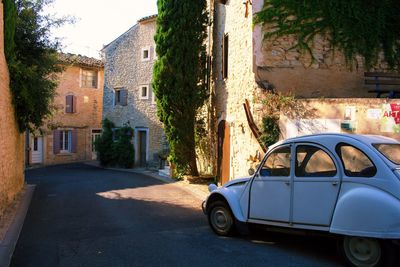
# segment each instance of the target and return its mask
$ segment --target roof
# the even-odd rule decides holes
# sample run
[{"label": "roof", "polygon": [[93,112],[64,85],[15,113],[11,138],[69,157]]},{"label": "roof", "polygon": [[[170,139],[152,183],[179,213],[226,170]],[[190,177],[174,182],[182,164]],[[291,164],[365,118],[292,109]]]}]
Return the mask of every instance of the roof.
[{"label": "roof", "polygon": [[142,22],[149,20],[151,20],[157,17],[157,14],[152,15],[148,16],[142,18],[138,20],[139,23]]},{"label": "roof", "polygon": [[79,55],[68,53],[59,53],[59,60],[63,63],[76,65],[88,67],[95,67],[100,68],[104,67],[104,62],[101,60],[94,58],[81,55]]},{"label": "roof", "polygon": [[148,16],[142,18],[137,21],[138,23],[129,28],[128,30],[123,33],[115,39],[109,43],[103,46],[103,49],[102,47],[101,51],[105,51],[110,45],[117,41],[124,36],[133,29],[138,26],[139,23],[144,22],[150,21],[156,18],[157,16],[157,14],[152,15]]},{"label": "roof", "polygon": [[319,134],[315,134],[296,137],[291,138],[281,141],[285,143],[286,143],[291,141],[296,142],[315,140],[319,138],[325,137],[340,138],[349,138],[354,139],[366,144],[381,143],[399,143],[396,140],[388,137],[376,135],[368,135],[356,134],[336,133],[323,133]]}]

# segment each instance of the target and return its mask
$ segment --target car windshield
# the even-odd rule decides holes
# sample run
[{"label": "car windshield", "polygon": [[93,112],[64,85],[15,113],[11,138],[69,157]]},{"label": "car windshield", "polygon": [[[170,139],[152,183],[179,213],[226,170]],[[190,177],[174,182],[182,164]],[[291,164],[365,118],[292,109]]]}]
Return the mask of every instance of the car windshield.
[{"label": "car windshield", "polygon": [[387,158],[394,163],[398,165],[400,165],[400,144],[374,144],[373,146],[382,154]]}]

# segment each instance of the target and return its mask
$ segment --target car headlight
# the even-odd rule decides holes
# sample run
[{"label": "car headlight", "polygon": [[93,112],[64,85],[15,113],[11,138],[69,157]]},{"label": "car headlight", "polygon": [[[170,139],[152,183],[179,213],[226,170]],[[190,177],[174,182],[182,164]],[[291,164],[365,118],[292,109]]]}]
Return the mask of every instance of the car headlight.
[{"label": "car headlight", "polygon": [[214,184],[210,184],[208,187],[208,189],[210,193],[217,189],[218,187]]}]

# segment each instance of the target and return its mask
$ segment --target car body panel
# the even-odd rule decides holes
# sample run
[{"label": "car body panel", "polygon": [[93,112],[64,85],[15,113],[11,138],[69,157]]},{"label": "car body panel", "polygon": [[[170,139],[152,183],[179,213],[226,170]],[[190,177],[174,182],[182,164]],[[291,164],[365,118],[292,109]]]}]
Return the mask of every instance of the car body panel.
[{"label": "car body panel", "polygon": [[[293,228],[325,231],[337,234],[390,239],[400,239],[400,175],[398,170],[400,166],[393,163],[372,146],[377,143],[400,144],[396,140],[379,136],[339,134],[319,134],[288,139],[271,146],[253,177],[242,180],[234,180],[213,191],[206,201],[206,207],[214,194],[218,194],[228,202],[233,214],[238,221]],[[294,162],[296,147],[300,145],[306,145],[318,147],[329,155],[336,166],[337,173],[329,177],[297,177],[294,171],[295,167]],[[345,174],[342,160],[335,149],[340,142],[357,148],[365,154],[376,167],[376,173],[371,177],[349,177]],[[261,176],[261,170],[265,160],[272,152],[283,146],[292,146],[291,155],[292,160],[290,176],[286,177]]]}]

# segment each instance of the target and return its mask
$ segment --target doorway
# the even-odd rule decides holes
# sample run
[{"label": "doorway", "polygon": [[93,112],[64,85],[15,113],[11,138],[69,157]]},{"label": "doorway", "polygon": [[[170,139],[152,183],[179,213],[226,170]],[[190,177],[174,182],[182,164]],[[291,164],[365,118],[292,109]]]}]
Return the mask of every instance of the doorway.
[{"label": "doorway", "polygon": [[43,137],[38,137],[32,136],[31,139],[31,163],[34,164],[42,164],[43,162]]},{"label": "doorway", "polygon": [[97,158],[97,152],[94,145],[96,140],[101,137],[101,131],[103,130],[97,129],[93,129],[91,135],[91,153],[91,158],[92,160],[96,160]]},{"label": "doorway", "polygon": [[139,167],[147,167],[148,158],[149,138],[149,132],[148,128],[135,128],[135,165]]},{"label": "doorway", "polygon": [[220,182],[222,185],[229,181],[230,179],[230,127],[228,123],[224,120],[223,120],[219,123],[218,128],[218,164],[219,178]]}]

